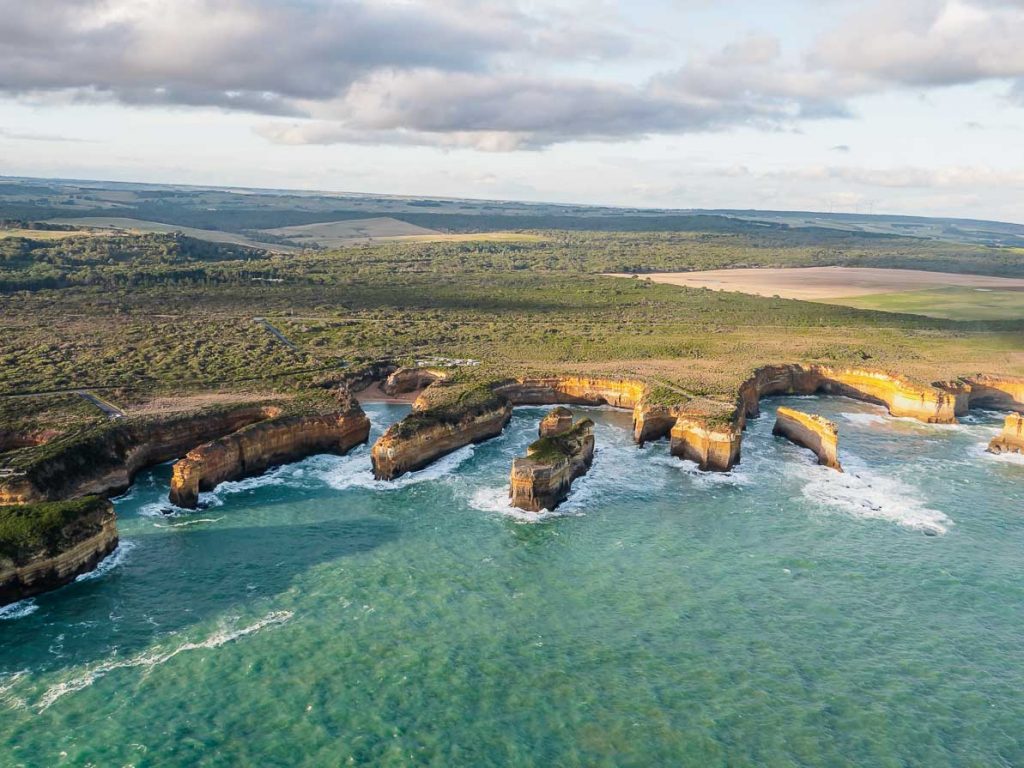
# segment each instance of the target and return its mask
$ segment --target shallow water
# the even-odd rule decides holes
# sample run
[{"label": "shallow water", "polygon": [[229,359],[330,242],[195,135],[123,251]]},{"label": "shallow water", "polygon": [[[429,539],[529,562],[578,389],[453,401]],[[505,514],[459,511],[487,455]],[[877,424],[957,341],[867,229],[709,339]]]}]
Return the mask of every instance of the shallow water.
[{"label": "shallow water", "polygon": [[[0,766],[413,765],[707,766],[1022,765],[1024,597],[1020,568],[1024,528],[1024,463],[984,454],[983,445],[1000,427],[998,414],[974,414],[962,425],[941,428],[888,417],[878,408],[835,397],[765,401],[765,414],[747,429],[742,466],[729,475],[707,475],[669,456],[664,441],[639,450],[629,443],[629,413],[581,408],[598,422],[596,464],[556,515],[513,514],[505,505],[509,462],[527,446],[545,409],[518,408],[506,434],[389,485],[372,481],[366,447],[344,458],[321,456],[218,489],[202,511],[164,516],[169,466],[147,473],[117,505],[123,544],[98,572],[57,592],[7,608],[0,619]],[[822,414],[839,422],[844,476],[816,466],[809,453],[770,436],[777,403]],[[375,436],[407,410],[398,406],[370,406]]]}]

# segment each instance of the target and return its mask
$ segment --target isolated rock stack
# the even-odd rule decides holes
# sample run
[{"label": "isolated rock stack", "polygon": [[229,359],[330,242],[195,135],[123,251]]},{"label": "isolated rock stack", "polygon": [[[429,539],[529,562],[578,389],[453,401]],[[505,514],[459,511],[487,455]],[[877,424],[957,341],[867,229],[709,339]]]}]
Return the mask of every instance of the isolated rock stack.
[{"label": "isolated rock stack", "polygon": [[819,464],[843,472],[838,457],[838,429],[834,423],[819,416],[805,413],[781,406],[777,411],[777,419],[773,429],[773,435],[784,437],[794,443],[810,450],[817,456]]},{"label": "isolated rock stack", "polygon": [[510,496],[512,505],[521,509],[534,512],[554,509],[567,498],[573,481],[587,472],[592,464],[594,452],[593,422],[587,417],[573,423],[571,412],[564,408],[557,408],[546,416],[539,428],[541,437],[528,448],[526,457],[514,459],[511,473]]},{"label": "isolated rock stack", "polygon": [[988,451],[995,454],[1008,453],[1024,453],[1024,415],[1015,412],[1006,417],[1003,431],[989,443]]}]

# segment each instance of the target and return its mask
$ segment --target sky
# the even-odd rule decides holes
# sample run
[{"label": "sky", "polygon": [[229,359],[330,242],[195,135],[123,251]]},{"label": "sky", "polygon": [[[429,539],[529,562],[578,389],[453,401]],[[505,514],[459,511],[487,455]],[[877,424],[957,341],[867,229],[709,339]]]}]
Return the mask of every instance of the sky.
[{"label": "sky", "polygon": [[503,0],[0,0],[0,175],[32,176],[679,208],[749,208],[972,217],[1024,222],[1024,0]]}]

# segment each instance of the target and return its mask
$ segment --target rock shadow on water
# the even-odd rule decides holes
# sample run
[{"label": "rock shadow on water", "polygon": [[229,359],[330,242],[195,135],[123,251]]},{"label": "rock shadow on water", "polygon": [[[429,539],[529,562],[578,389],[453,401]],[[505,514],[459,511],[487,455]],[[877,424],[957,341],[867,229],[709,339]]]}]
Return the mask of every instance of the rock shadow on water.
[{"label": "rock shadow on water", "polygon": [[[288,590],[300,575],[324,563],[369,552],[398,538],[399,528],[395,523],[377,518],[360,518],[289,526],[185,528],[168,535],[140,537],[126,561],[103,578],[80,582],[36,598],[38,609],[17,621],[0,622],[0,672],[23,669],[53,671],[102,659],[116,649],[119,656],[144,650],[159,638],[231,612],[255,600],[265,600]],[[60,653],[48,651],[59,643]]]}]

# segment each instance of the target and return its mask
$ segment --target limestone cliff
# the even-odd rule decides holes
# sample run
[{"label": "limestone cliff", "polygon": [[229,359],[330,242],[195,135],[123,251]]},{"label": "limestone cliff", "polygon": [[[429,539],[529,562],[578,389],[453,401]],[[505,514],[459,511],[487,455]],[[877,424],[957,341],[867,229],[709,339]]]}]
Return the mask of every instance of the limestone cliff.
[{"label": "limestone cliff", "polygon": [[514,459],[510,481],[510,498],[513,506],[529,511],[553,510],[568,497],[573,480],[587,472],[593,461],[594,449],[593,422],[589,419],[582,419],[567,430],[553,433],[541,438],[529,447],[526,457]]},{"label": "limestone cliff", "polygon": [[819,464],[826,466],[841,472],[842,470],[838,457],[838,428],[834,423],[817,415],[807,414],[790,408],[780,407],[777,411],[777,418],[773,430],[774,435],[784,437],[794,443],[810,450],[817,456]]},{"label": "limestone cliff", "polygon": [[439,458],[467,445],[484,441],[500,434],[511,418],[512,406],[506,398],[496,395],[487,387],[471,387],[448,392],[452,399],[443,405],[431,406],[429,399],[418,399],[414,406],[414,412],[401,421],[391,426],[375,443],[370,453],[375,477],[380,480],[392,480],[408,472],[423,468]]},{"label": "limestone cliff", "polygon": [[0,504],[18,504],[63,499],[89,495],[112,495],[126,490],[137,472],[143,468],[179,457],[196,445],[255,422],[279,416],[283,411],[279,405],[244,404],[237,406],[207,409],[167,417],[125,418],[95,428],[63,436],[44,445],[22,450],[0,476]]},{"label": "limestone cliff", "polygon": [[552,410],[541,420],[538,430],[539,437],[543,438],[569,431],[573,425],[573,413],[567,408],[561,406]]},{"label": "limestone cliff", "polygon": [[821,393],[840,395],[884,405],[893,416],[906,416],[930,423],[956,423],[957,395],[934,387],[915,383],[901,376],[856,368],[840,368],[809,364],[789,364],[762,367],[740,387],[740,399],[745,416],[756,416],[759,412],[758,400],[766,395],[797,394],[803,395]]},{"label": "limestone cliff", "polygon": [[699,415],[681,415],[671,429],[671,455],[696,462],[702,471],[727,471],[740,461],[742,433],[735,424],[714,419]]},{"label": "limestone cliff", "polygon": [[18,530],[19,536],[4,536],[0,541],[0,606],[69,584],[79,575],[91,570],[117,547],[118,539],[115,514],[110,501],[94,497],[66,502],[49,502],[40,504],[0,507],[0,523],[5,531]]},{"label": "limestone cliff", "polygon": [[272,466],[293,462],[320,453],[343,454],[369,438],[370,422],[354,399],[348,398],[338,411],[325,414],[282,416],[257,423],[194,448],[173,466],[170,493],[171,503],[183,508],[196,508],[200,492],[212,490],[220,483],[259,475]]},{"label": "limestone cliff", "polygon": [[446,377],[446,372],[439,370],[421,367],[400,368],[391,373],[381,386],[381,391],[390,396],[395,396],[420,390]]},{"label": "limestone cliff", "polygon": [[1005,453],[1024,453],[1024,417],[1019,413],[1013,413],[1006,417],[1003,431],[989,443],[988,451],[996,454]]},{"label": "limestone cliff", "polygon": [[1001,376],[995,376],[983,374],[966,378],[963,382],[970,387],[970,407],[1024,412],[1024,378]]}]

